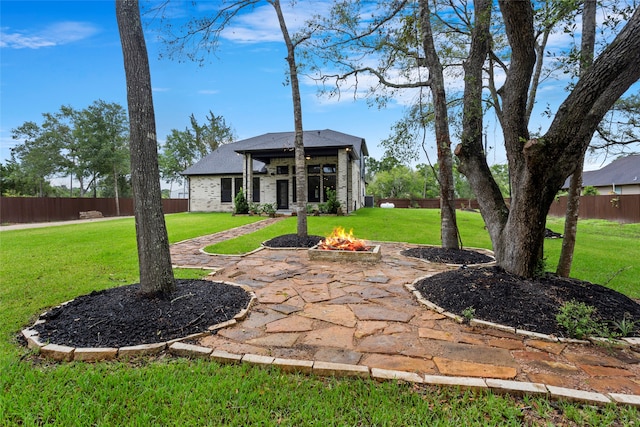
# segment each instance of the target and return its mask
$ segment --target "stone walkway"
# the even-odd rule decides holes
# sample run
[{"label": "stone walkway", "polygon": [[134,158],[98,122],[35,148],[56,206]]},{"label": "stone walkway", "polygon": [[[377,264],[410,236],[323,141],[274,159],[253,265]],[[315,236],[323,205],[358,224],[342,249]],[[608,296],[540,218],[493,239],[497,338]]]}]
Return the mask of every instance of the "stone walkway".
[{"label": "stone walkway", "polygon": [[171,245],[173,264],[182,267],[208,268],[216,271],[209,279],[248,285],[258,297],[245,320],[199,340],[198,345],[229,353],[363,366],[426,375],[504,380],[553,386],[591,392],[627,394],[640,403],[640,354],[630,348],[615,349],[591,345],[554,342],[490,328],[473,327],[459,323],[425,307],[405,287],[419,278],[436,274],[453,267],[406,257],[400,254],[406,244],[381,242],[382,260],[376,264],[310,261],[305,250],[263,249],[242,257],[204,254],[200,249],[210,244],[252,231],[278,220],[273,219]]}]

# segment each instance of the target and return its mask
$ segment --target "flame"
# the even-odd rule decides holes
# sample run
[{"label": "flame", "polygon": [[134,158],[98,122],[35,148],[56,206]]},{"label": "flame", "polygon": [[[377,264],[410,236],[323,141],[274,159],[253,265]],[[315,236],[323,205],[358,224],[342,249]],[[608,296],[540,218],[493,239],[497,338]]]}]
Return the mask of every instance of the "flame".
[{"label": "flame", "polygon": [[333,250],[365,251],[369,250],[369,248],[364,240],[361,240],[354,237],[352,229],[347,233],[343,227],[335,227],[333,232],[318,244],[318,249]]}]

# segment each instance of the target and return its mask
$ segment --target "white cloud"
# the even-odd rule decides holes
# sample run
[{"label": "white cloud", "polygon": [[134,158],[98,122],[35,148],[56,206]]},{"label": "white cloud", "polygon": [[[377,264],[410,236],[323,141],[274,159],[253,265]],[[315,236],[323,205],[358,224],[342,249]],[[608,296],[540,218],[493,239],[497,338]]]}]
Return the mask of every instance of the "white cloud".
[{"label": "white cloud", "polygon": [[4,48],[19,49],[36,49],[67,44],[82,40],[90,37],[99,32],[99,28],[89,23],[83,22],[65,21],[51,24],[40,30],[31,31],[31,30],[18,31],[3,27],[0,31],[0,47]]},{"label": "white cloud", "polygon": [[[249,12],[237,16],[230,26],[221,34],[223,38],[233,42],[247,44],[265,42],[283,42],[282,34],[275,10],[272,5],[264,5],[255,8]],[[309,18],[318,13],[324,8],[328,7],[328,3],[323,1],[307,1],[296,3],[293,8],[290,2],[283,2],[281,6],[288,31],[292,36],[303,28]]]},{"label": "white cloud", "polygon": [[196,93],[200,94],[207,95],[214,95],[219,93],[219,90],[200,90]]},{"label": "white cloud", "polygon": [[170,88],[160,87],[152,87],[152,92],[166,92],[170,91]]}]

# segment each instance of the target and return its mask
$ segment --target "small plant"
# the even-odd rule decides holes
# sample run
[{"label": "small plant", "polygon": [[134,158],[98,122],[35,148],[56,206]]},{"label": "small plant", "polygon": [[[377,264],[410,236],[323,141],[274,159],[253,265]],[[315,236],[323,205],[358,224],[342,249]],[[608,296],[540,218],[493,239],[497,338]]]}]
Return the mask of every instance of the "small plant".
[{"label": "small plant", "polygon": [[340,202],[337,200],[337,196],[336,191],[329,188],[326,188],[327,199],[325,203],[327,213],[332,214],[337,214],[338,210],[341,206]]},{"label": "small plant", "polygon": [[559,326],[566,330],[569,336],[573,338],[582,339],[592,336],[604,336],[606,337],[611,335],[605,325],[596,320],[595,316],[596,308],[584,303],[572,300],[563,304],[559,312],[556,316],[556,320]]},{"label": "small plant", "polygon": [[613,326],[622,337],[626,337],[631,336],[638,330],[640,326],[640,322],[634,321],[628,313],[625,313],[625,316],[619,321],[615,321],[611,322]]},{"label": "small plant", "polygon": [[466,308],[462,311],[462,313],[465,323],[470,323],[471,320],[474,319],[475,315],[475,309],[471,306]]},{"label": "small plant", "polygon": [[249,202],[248,205],[248,212],[253,215],[259,215],[261,212],[261,207],[259,203],[251,202]]},{"label": "small plant", "polygon": [[234,199],[234,213],[237,214],[247,214],[249,211],[249,206],[247,200],[245,196],[242,188],[241,187],[239,191],[237,194]]},{"label": "small plant", "polygon": [[547,263],[547,259],[545,258],[539,258],[537,262],[533,275],[535,276],[533,277],[543,277],[546,272]]},{"label": "small plant", "polygon": [[262,212],[270,217],[274,217],[276,212],[276,207],[274,203],[266,203],[262,205],[261,206],[261,210]]}]

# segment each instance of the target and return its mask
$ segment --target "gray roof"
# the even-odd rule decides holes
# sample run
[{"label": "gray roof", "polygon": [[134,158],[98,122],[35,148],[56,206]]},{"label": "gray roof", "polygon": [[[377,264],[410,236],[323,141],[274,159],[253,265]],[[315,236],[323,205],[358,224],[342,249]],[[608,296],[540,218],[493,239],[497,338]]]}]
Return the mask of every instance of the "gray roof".
[{"label": "gray roof", "polygon": [[[613,184],[618,185],[640,184],[640,155],[628,155],[628,156],[617,159],[601,169],[594,171],[586,171],[583,175],[583,186],[609,186]],[[564,188],[567,188],[569,184],[566,180]]]},{"label": "gray roof", "polygon": [[[257,173],[266,172],[266,165],[272,157],[293,157],[295,132],[278,132],[265,134],[228,144],[223,145],[181,173],[185,175],[235,174],[243,172],[243,153],[251,153],[253,160],[253,171]],[[306,154],[327,154],[327,150],[335,152],[338,148],[351,148],[350,155],[356,158],[369,155],[364,139],[328,129],[322,130],[304,131],[303,140]]]}]

